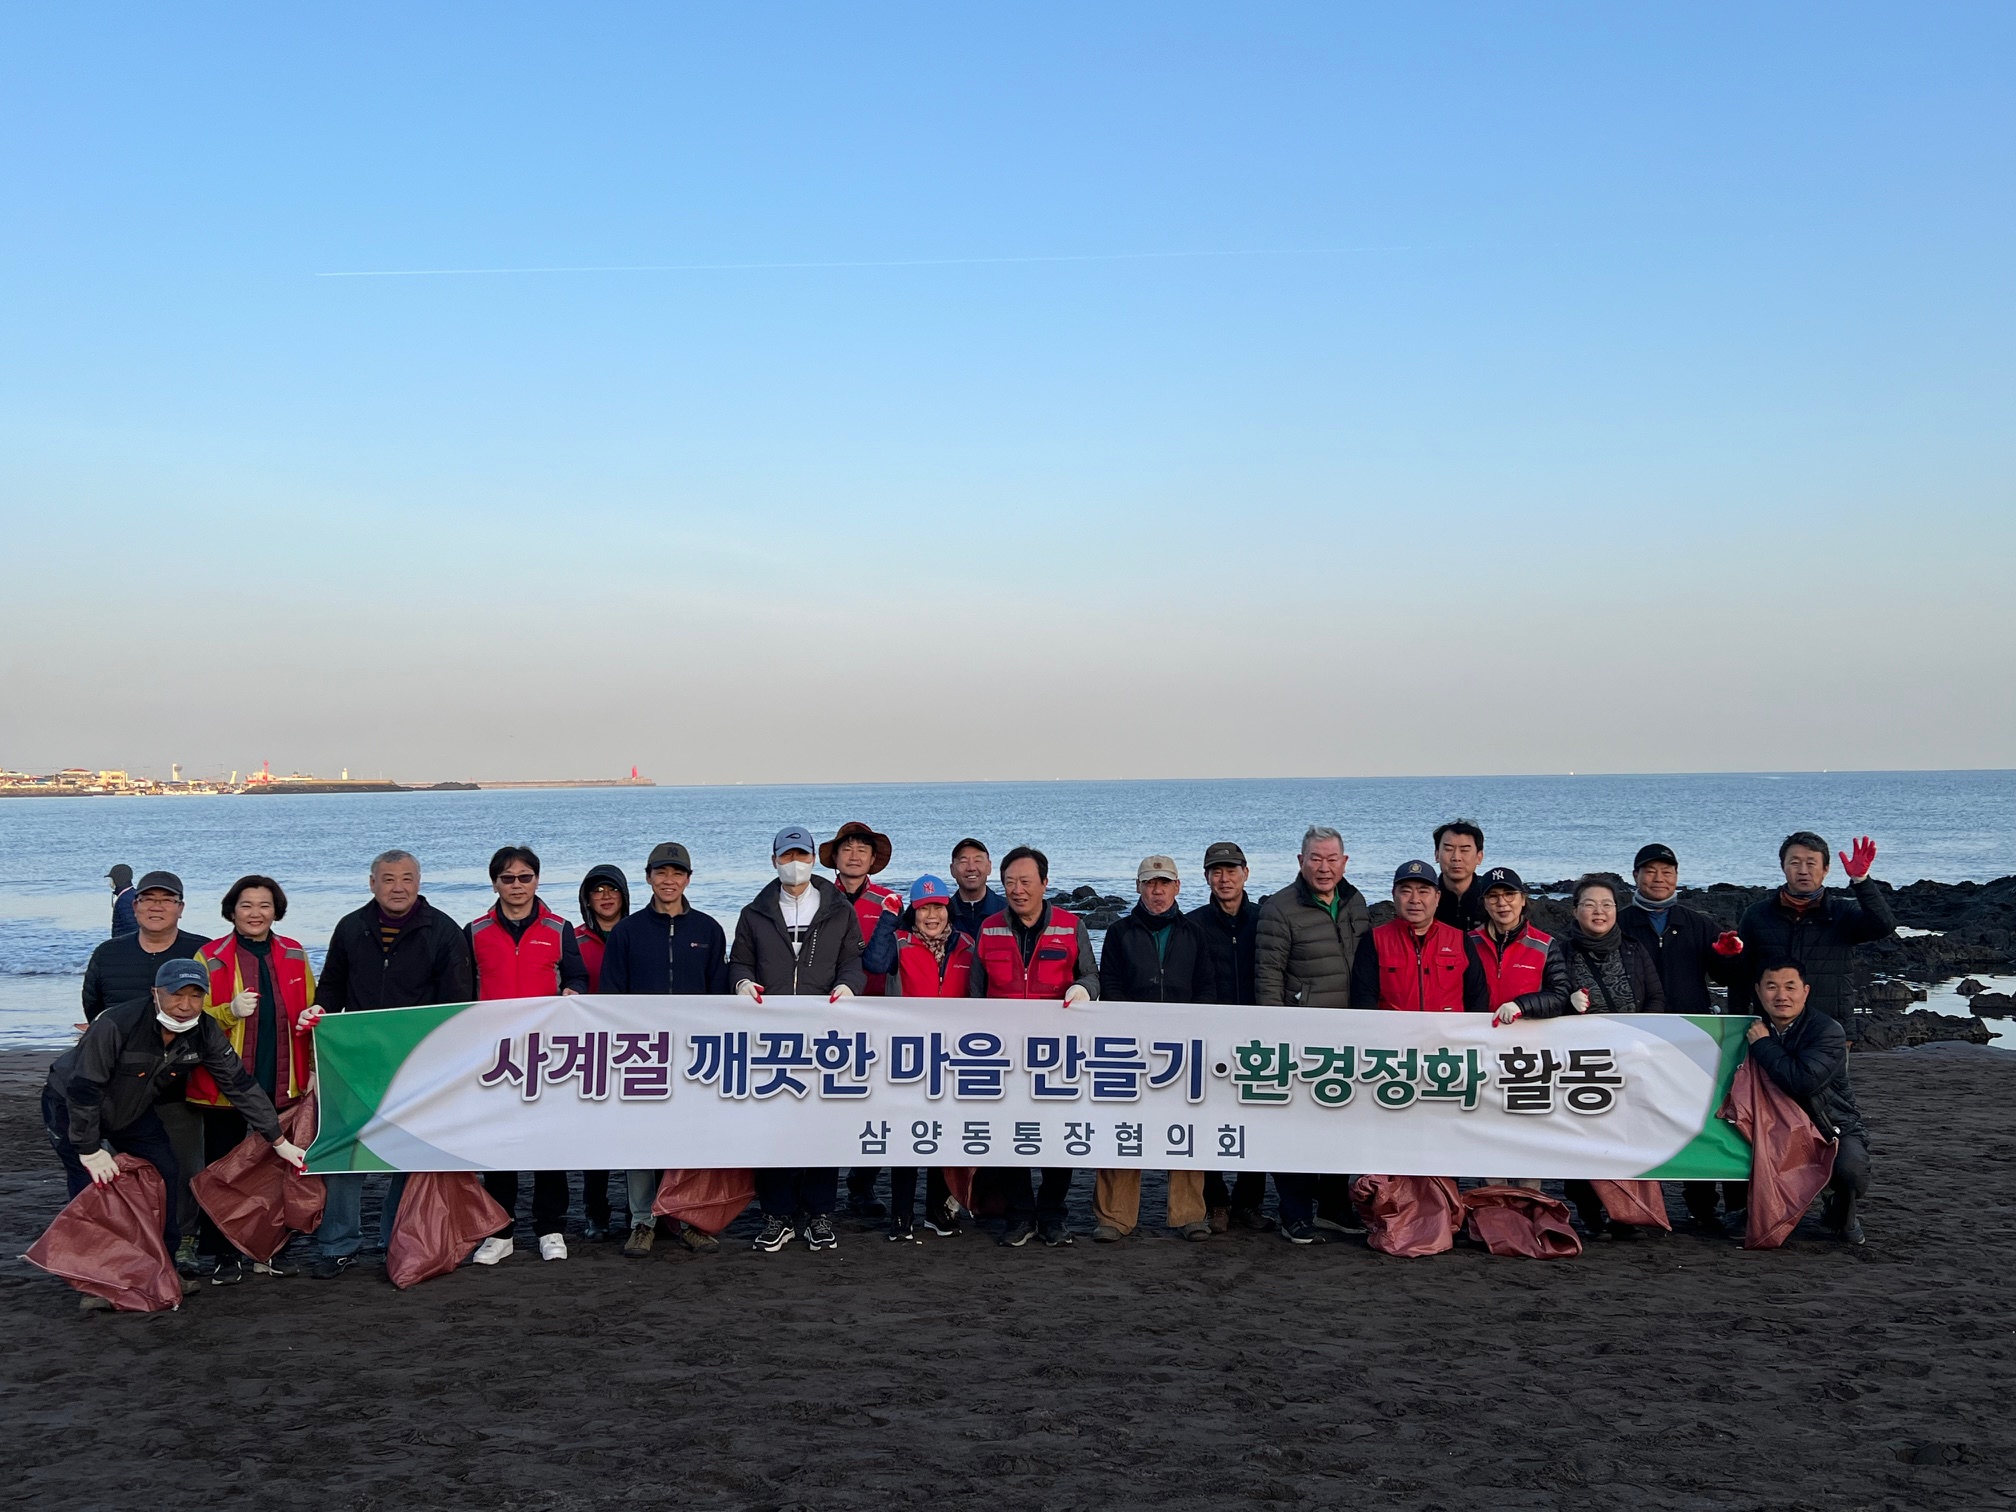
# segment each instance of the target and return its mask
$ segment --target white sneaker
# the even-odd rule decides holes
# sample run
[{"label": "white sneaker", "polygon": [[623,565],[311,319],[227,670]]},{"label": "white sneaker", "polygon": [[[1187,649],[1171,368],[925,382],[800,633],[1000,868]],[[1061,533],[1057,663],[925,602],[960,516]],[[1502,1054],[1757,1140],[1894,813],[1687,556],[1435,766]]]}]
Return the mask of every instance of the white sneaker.
[{"label": "white sneaker", "polygon": [[566,1260],[569,1256],[564,1236],[558,1232],[539,1236],[540,1259],[547,1261]]},{"label": "white sneaker", "polygon": [[492,1237],[484,1240],[478,1247],[473,1258],[474,1263],[481,1265],[494,1265],[511,1256],[515,1248],[513,1239]]}]

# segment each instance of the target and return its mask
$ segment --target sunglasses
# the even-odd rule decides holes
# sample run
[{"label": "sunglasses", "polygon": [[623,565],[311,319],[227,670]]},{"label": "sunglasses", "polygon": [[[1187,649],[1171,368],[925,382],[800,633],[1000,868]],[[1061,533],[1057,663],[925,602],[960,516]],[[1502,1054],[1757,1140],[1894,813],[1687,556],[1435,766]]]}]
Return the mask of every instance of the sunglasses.
[{"label": "sunglasses", "polygon": [[499,883],[508,884],[521,884],[536,883],[538,879],[538,874],[529,872],[501,873],[496,879]]}]

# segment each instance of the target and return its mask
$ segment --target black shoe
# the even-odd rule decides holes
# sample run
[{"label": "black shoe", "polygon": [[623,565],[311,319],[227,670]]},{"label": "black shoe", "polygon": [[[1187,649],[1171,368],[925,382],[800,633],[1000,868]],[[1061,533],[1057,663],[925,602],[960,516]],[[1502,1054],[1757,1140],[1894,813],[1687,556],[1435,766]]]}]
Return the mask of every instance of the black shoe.
[{"label": "black shoe", "polygon": [[1637,1225],[1612,1220],[1608,1227],[1609,1237],[1619,1241],[1635,1241],[1643,1237],[1643,1230]]},{"label": "black shoe", "polygon": [[587,1243],[601,1243],[610,1237],[610,1228],[606,1222],[589,1219],[583,1223],[582,1240]]},{"label": "black shoe", "polygon": [[872,1196],[850,1197],[847,1206],[847,1211],[851,1217],[866,1220],[880,1220],[888,1215],[887,1207]]},{"label": "black shoe", "polygon": [[797,1234],[793,1225],[778,1217],[768,1217],[762,1230],[752,1241],[752,1248],[772,1253],[782,1250]]},{"label": "black shoe", "polygon": [[1316,1227],[1312,1220],[1282,1225],[1280,1232],[1288,1242],[1299,1245],[1326,1244],[1330,1242],[1327,1234]]},{"label": "black shoe", "polygon": [[1719,1238],[1728,1238],[1729,1231],[1720,1214],[1711,1213],[1703,1215],[1694,1215],[1692,1220],[1694,1231],[1708,1237]]},{"label": "black shoe", "polygon": [[1866,1236],[1860,1218],[1851,1216],[1846,1224],[1840,1231],[1837,1236],[1841,1242],[1854,1246],[1866,1245]]},{"label": "black shoe", "polygon": [[1258,1208],[1234,1208],[1229,1213],[1229,1226],[1256,1232],[1270,1232],[1276,1227],[1275,1221],[1267,1217]]},{"label": "black shoe", "polygon": [[806,1226],[805,1235],[809,1248],[815,1251],[837,1248],[837,1234],[829,1217],[823,1214],[811,1216]]},{"label": "black shoe", "polygon": [[887,1238],[892,1242],[919,1242],[911,1218],[897,1217],[891,1221]]},{"label": "black shoe", "polygon": [[963,1231],[955,1212],[948,1210],[935,1215],[926,1215],[925,1226],[934,1234],[945,1237],[957,1236]]},{"label": "black shoe", "polygon": [[356,1265],[355,1255],[327,1255],[318,1259],[309,1271],[311,1277],[317,1279],[334,1279],[340,1277]]},{"label": "black shoe", "polygon": [[1028,1219],[1011,1219],[998,1242],[1005,1247],[1022,1247],[1035,1233],[1035,1226]]},{"label": "black shoe", "polygon": [[210,1278],[210,1284],[214,1286],[227,1286],[242,1283],[250,1273],[249,1263],[236,1257],[219,1260]]},{"label": "black shoe", "polygon": [[263,1275],[281,1278],[298,1277],[302,1272],[301,1266],[285,1261],[281,1256],[277,1255],[267,1261],[250,1263],[250,1273],[254,1275]]},{"label": "black shoe", "polygon": [[1047,1247],[1063,1247],[1073,1245],[1074,1236],[1062,1222],[1047,1222],[1040,1225],[1039,1234],[1042,1241]]}]

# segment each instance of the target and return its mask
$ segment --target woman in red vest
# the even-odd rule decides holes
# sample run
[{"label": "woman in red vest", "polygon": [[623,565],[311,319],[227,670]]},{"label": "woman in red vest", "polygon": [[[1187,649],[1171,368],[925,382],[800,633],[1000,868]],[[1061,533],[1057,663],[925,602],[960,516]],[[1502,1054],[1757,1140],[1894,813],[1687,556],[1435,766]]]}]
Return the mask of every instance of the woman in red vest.
[{"label": "woman in red vest", "polygon": [[[279,882],[262,874],[240,878],[224,895],[221,911],[233,932],[203,946],[197,955],[210,977],[206,1011],[222,1025],[233,1049],[278,1110],[286,1108],[313,1090],[312,1017],[307,1028],[301,1022],[314,1003],[315,983],[305,950],[297,941],[273,934],[273,925],[284,917],[288,902]],[[204,1164],[220,1159],[243,1139],[247,1126],[204,1069],[191,1074],[185,1100],[202,1111]],[[199,1249],[218,1260],[211,1279],[214,1285],[234,1284],[253,1274],[294,1275],[298,1270],[279,1258],[256,1263],[239,1254],[205,1214],[201,1215]]]},{"label": "woman in red vest", "polygon": [[1505,1027],[1524,1017],[1551,1017],[1567,1012],[1569,990],[1566,964],[1558,941],[1531,926],[1527,918],[1527,894],[1520,876],[1509,867],[1493,867],[1478,878],[1487,924],[1469,933],[1474,969],[1482,974],[1486,1005],[1494,1014],[1494,1023]]}]

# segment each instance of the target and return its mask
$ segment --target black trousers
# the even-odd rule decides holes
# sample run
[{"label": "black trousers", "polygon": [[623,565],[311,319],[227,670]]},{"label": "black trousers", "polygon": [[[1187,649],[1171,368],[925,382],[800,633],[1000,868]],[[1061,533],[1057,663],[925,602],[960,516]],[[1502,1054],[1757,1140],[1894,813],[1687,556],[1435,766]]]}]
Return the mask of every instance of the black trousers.
[{"label": "black trousers", "polygon": [[[891,1208],[894,1218],[914,1219],[915,1209],[917,1168],[891,1168]],[[926,1173],[926,1215],[943,1215],[950,1191],[942,1168],[932,1167]]]},{"label": "black trousers", "polygon": [[1038,1170],[1023,1169],[1006,1171],[1011,1221],[1033,1221],[1039,1224],[1053,1223],[1062,1224],[1066,1219],[1068,1194],[1075,1172],[1070,1168],[1042,1168]]},{"label": "black trousers", "polygon": [[599,1171],[584,1171],[583,1176],[583,1203],[584,1217],[589,1221],[607,1227],[611,1209],[609,1191],[610,1171]]},{"label": "black trousers", "polygon": [[1341,1174],[1282,1173],[1276,1171],[1274,1178],[1279,1204],[1281,1222],[1284,1226],[1313,1221],[1318,1214],[1334,1222],[1350,1224],[1354,1210],[1350,1195],[1350,1176]]},{"label": "black trousers", "polygon": [[1715,1218],[1718,1214],[1718,1194],[1721,1211],[1733,1213],[1748,1207],[1748,1183],[1740,1181],[1691,1181],[1683,1184],[1683,1199],[1690,1216],[1699,1221]]},{"label": "black trousers", "polygon": [[801,1215],[808,1217],[829,1217],[834,1209],[839,1183],[839,1168],[769,1168],[754,1172],[754,1183],[761,1210],[766,1219],[775,1217],[789,1221]]},{"label": "black trousers", "polygon": [[872,1199],[882,1168],[855,1167],[848,1170],[846,1178],[846,1187],[850,1200],[857,1203]]},{"label": "black trousers", "polygon": [[[167,1194],[164,1210],[163,1237],[171,1257],[181,1241],[176,1198],[180,1171],[167,1130],[152,1107],[126,1128],[105,1132],[103,1141],[118,1153],[131,1154],[152,1164],[162,1176]],[[79,1151],[68,1139],[69,1113],[67,1102],[45,1085],[42,1106],[45,1128],[53,1148],[66,1171],[68,1196],[73,1199],[92,1184],[92,1178],[82,1165]]]},{"label": "black trousers", "polygon": [[1855,1134],[1841,1134],[1829,1189],[1830,1196],[1849,1196],[1858,1199],[1866,1195],[1870,1185],[1872,1166],[1865,1138]]},{"label": "black trousers", "polygon": [[1204,1185],[1204,1200],[1207,1211],[1222,1209],[1257,1210],[1263,1205],[1268,1174],[1258,1171],[1240,1171],[1229,1189],[1220,1173],[1213,1171],[1206,1174]]},{"label": "black trousers", "polygon": [[[203,1159],[206,1167],[220,1160],[243,1140],[247,1128],[244,1118],[233,1108],[202,1107],[201,1111],[203,1140]],[[198,1232],[200,1253],[222,1260],[244,1257],[216,1226],[208,1214],[199,1210]]]},{"label": "black trousers", "polygon": [[[571,1196],[565,1172],[555,1171],[534,1172],[532,1209],[533,1229],[537,1236],[564,1232]],[[515,1226],[520,1172],[487,1172],[482,1179],[486,1190],[507,1212],[507,1222],[493,1237],[510,1238]]]}]

